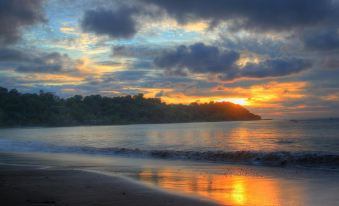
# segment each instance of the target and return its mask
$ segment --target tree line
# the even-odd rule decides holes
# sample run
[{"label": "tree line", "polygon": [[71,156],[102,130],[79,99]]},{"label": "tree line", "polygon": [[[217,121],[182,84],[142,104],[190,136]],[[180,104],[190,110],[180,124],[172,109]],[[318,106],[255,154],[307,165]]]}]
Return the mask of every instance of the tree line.
[{"label": "tree line", "polygon": [[242,106],[228,102],[192,103],[188,105],[180,104],[167,104],[162,102],[160,98],[145,98],[143,94],[112,97],[97,95],[83,96],[77,95],[67,98],[61,98],[49,92],[32,93],[20,93],[15,89],[9,90],[0,86],[0,126],[62,126],[85,125],[102,125],[125,124],[156,123],[171,123],[194,122],[226,121],[235,120],[259,120],[261,117],[250,112]]}]

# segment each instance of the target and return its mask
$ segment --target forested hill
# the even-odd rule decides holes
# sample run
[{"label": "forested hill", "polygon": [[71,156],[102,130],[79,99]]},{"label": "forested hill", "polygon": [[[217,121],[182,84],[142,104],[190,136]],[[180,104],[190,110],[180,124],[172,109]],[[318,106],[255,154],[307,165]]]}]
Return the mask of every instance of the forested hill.
[{"label": "forested hill", "polygon": [[214,102],[201,104],[193,103],[188,105],[178,104],[168,104],[164,103],[158,98],[144,98],[142,94],[133,96],[107,97],[98,95],[94,95],[83,97],[79,95],[64,99],[57,96],[51,93],[40,92],[39,94],[23,94],[14,89],[9,91],[5,88],[0,87],[0,126],[59,126],[82,125],[109,125],[113,124],[154,123],[194,122],[213,121],[246,120],[258,120],[262,117],[251,113],[246,109],[239,105],[227,102],[219,103]]}]

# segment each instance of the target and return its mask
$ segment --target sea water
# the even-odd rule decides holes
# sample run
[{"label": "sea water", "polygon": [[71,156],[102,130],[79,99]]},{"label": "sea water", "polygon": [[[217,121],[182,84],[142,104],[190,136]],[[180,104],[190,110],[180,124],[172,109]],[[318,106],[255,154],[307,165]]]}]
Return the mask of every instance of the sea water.
[{"label": "sea water", "polygon": [[153,158],[172,159],[188,159],[198,161],[209,161],[258,164],[281,165],[288,165],[327,166],[334,167],[339,166],[339,120],[330,119],[326,120],[307,120],[299,121],[277,120],[198,123],[164,124],[148,124],[113,126],[89,126],[42,128],[20,128],[0,129],[0,152],[40,152],[63,153],[80,153],[99,155],[113,155]]}]

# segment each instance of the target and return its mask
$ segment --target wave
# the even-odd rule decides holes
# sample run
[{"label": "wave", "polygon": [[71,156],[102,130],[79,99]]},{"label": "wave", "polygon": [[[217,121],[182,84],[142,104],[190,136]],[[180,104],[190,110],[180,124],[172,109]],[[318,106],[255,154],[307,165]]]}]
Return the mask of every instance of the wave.
[{"label": "wave", "polygon": [[84,147],[72,146],[60,146],[39,142],[26,142],[7,140],[2,139],[0,142],[0,151],[15,152],[39,152],[62,153],[77,153],[84,154],[107,155],[147,158],[168,159],[190,160],[197,161],[207,161],[231,163],[242,163],[259,165],[280,166],[296,165],[312,167],[326,167],[338,169],[339,167],[339,154],[334,154],[322,152],[310,152],[312,151],[302,152],[276,151],[272,152],[254,151],[207,151],[173,150],[152,150],[136,148],[111,147],[107,148],[101,148],[85,146]]},{"label": "wave", "polygon": [[191,151],[169,150],[147,150],[123,148],[95,148],[93,152],[93,148],[83,148],[84,151],[94,153],[98,151],[104,154],[109,154],[129,156],[148,157],[164,159],[177,159],[201,161],[226,162],[231,163],[247,163],[259,165],[284,166],[289,165],[318,166],[329,166],[335,168],[339,168],[339,155],[316,152],[288,152],[284,151],[274,152],[242,151],[233,151],[229,152],[221,151]]}]

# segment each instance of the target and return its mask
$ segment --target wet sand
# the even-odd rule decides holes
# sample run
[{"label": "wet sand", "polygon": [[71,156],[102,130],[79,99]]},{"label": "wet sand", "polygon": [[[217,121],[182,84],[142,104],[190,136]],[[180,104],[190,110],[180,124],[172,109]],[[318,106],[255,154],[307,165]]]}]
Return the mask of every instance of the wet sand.
[{"label": "wet sand", "polygon": [[203,205],[217,205],[213,203],[203,200],[168,193],[148,187],[118,176],[107,176],[78,170],[52,169],[44,169],[31,167],[0,165],[0,204],[6,206],[36,206],[45,205],[68,206],[91,206],[95,205],[102,206],[110,205],[135,206],[142,206],[146,205],[150,206],[173,205],[192,205],[196,206]]},{"label": "wet sand", "polygon": [[287,206],[319,206],[323,205],[334,206],[339,205],[338,187],[339,172],[335,170],[300,168],[251,166],[245,165],[220,164],[204,162],[169,160],[161,160],[142,158],[99,156],[68,154],[30,153],[0,153],[0,205],[24,205],[148,205],[213,205],[209,200],[221,205],[245,206],[249,205],[256,206],[268,205]]}]

